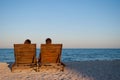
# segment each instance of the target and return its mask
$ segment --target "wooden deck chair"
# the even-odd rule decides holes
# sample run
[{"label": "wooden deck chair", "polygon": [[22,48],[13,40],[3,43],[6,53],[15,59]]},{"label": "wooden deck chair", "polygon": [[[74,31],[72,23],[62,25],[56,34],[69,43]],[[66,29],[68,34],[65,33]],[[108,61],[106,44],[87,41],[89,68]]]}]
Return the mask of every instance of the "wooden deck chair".
[{"label": "wooden deck chair", "polygon": [[61,54],[62,48],[62,44],[41,44],[41,49],[40,53],[41,51],[40,56],[40,65],[38,66],[41,66],[37,69],[40,70],[39,68],[42,66],[51,66],[59,68],[61,68],[59,69],[63,71],[64,69],[64,67],[61,62]]},{"label": "wooden deck chair", "polygon": [[37,63],[36,56],[36,44],[14,44],[14,51],[15,61],[13,65],[12,66],[12,72],[15,72],[13,71],[17,70],[20,71],[18,70],[29,69],[33,69],[33,68],[36,64]]}]

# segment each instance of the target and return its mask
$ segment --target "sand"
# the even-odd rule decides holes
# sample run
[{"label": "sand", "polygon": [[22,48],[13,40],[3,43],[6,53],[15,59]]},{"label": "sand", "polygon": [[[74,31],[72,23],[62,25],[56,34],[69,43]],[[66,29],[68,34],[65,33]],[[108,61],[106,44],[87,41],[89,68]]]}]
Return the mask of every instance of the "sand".
[{"label": "sand", "polygon": [[88,61],[72,62],[63,62],[67,65],[66,66],[64,70],[64,72],[60,71],[52,70],[44,70],[40,72],[36,72],[32,70],[28,71],[16,72],[12,73],[10,67],[12,63],[4,63],[0,62],[0,80],[120,80],[120,60],[116,60],[112,61]]}]

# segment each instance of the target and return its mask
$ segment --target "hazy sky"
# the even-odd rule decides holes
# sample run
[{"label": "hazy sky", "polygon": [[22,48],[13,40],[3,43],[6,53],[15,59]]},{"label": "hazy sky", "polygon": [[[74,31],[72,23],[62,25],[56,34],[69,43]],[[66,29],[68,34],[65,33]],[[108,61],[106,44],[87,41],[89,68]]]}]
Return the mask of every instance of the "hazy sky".
[{"label": "hazy sky", "polygon": [[23,43],[25,39],[31,39],[32,43],[36,43],[38,48],[42,42],[43,44],[45,40],[45,39],[49,37],[53,40],[53,43],[62,43],[64,48],[120,48],[120,0],[0,0],[0,48],[13,48],[13,44],[18,43]]}]

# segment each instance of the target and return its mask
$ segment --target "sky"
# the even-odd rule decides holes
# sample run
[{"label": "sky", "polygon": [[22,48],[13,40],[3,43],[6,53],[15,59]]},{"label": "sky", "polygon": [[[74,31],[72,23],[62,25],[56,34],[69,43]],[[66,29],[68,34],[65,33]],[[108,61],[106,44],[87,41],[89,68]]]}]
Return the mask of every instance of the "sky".
[{"label": "sky", "polygon": [[41,44],[45,43],[45,39],[47,38],[51,38],[52,39],[52,43],[61,43],[63,44],[63,48],[120,48],[120,0],[0,0],[0,48],[13,48],[13,44],[19,44],[24,43],[25,39],[30,39],[33,43],[37,44],[37,47],[40,48],[40,44]]}]

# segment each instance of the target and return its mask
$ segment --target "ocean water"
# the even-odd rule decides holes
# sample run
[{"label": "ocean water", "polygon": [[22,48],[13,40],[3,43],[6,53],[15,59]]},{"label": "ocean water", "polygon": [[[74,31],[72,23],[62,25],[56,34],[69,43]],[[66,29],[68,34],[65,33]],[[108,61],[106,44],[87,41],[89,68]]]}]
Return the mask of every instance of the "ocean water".
[{"label": "ocean water", "polygon": [[[76,61],[83,61],[98,60],[120,60],[120,49],[63,49],[62,52],[61,59],[63,62]],[[16,61],[14,59],[14,50],[12,49],[0,49],[0,62],[12,62]],[[39,57],[40,49],[37,49],[36,57],[38,58]]]}]

